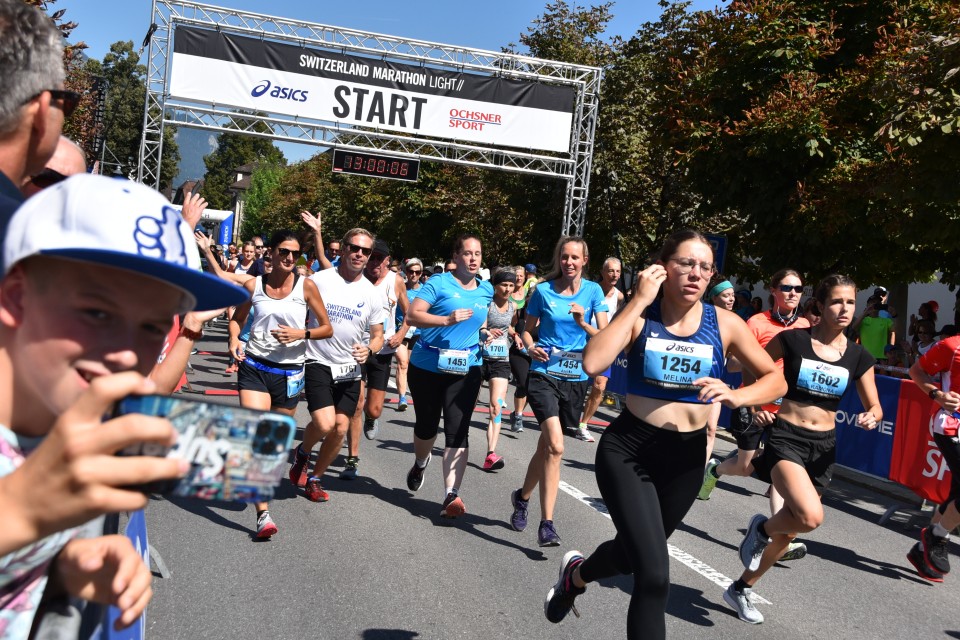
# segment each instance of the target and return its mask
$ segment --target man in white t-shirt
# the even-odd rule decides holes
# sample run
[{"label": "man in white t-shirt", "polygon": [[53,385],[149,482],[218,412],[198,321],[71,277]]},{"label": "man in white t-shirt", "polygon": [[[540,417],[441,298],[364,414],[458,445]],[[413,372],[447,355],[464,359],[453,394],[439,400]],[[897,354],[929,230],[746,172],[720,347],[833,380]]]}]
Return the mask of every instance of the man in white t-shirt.
[{"label": "man in white t-shirt", "polygon": [[[326,502],[330,497],[321,485],[321,478],[338,454],[359,400],[362,366],[370,356],[382,347],[384,315],[378,292],[362,274],[373,250],[374,238],[369,231],[357,228],[346,233],[341,244],[343,251],[339,265],[319,272],[309,277],[321,292],[334,333],[330,339],[308,343],[305,382],[308,407],[312,421],[306,428],[303,443],[296,449],[294,463],[290,470],[290,480],[298,486],[305,486],[306,497],[315,502]],[[322,440],[312,474],[307,474],[310,450]],[[369,343],[364,340],[365,332],[369,332]],[[311,318],[308,328],[316,321]]]},{"label": "man in white t-shirt", "polygon": [[377,436],[394,354],[401,342],[408,326],[404,324],[399,332],[396,326],[396,312],[398,305],[405,317],[408,303],[405,286],[397,274],[389,269],[391,252],[387,243],[379,238],[375,241],[373,253],[364,271],[365,278],[370,281],[377,291],[384,311],[384,343],[382,348],[365,363],[365,382],[361,387],[361,402],[352,418],[347,438],[348,446],[347,464],[341,477],[347,479],[356,478],[361,424],[366,438],[372,440]]}]

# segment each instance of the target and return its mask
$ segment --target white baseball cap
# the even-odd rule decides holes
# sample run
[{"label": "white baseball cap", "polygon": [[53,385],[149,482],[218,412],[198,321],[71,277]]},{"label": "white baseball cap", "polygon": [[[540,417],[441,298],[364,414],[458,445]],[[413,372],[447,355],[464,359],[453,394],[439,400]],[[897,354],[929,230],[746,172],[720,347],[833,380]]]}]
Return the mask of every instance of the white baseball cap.
[{"label": "white baseball cap", "polygon": [[217,309],[237,305],[249,300],[248,291],[202,271],[192,231],[168,200],[155,190],[135,182],[80,173],[40,192],[27,200],[16,212],[9,223],[3,249],[3,271],[4,277],[17,262],[34,255],[65,258],[132,271],[168,283],[184,292],[186,299],[182,311]]}]

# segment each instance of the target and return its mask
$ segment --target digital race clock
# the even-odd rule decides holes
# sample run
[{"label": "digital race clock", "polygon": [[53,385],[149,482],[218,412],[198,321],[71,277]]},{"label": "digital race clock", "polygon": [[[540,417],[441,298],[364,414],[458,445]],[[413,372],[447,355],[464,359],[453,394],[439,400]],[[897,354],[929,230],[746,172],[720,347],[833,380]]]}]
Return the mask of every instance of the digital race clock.
[{"label": "digital race clock", "polygon": [[332,165],[332,171],[336,173],[343,173],[416,182],[418,178],[420,160],[394,156],[377,153],[358,152],[338,149],[334,149]]}]

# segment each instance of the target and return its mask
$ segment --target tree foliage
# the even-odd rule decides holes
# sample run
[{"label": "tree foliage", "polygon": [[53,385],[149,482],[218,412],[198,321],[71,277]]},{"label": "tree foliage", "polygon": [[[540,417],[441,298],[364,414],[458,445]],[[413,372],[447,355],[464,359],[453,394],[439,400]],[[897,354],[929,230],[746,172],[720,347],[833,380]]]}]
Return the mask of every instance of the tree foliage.
[{"label": "tree foliage", "polygon": [[[286,161],[282,153],[268,138],[240,133],[224,132],[217,136],[217,148],[203,159],[206,169],[202,194],[213,209],[228,209],[232,206],[233,196],[230,188],[237,180],[236,168],[249,164],[284,165]],[[263,133],[269,131],[269,126],[256,118],[248,122],[241,118],[235,118],[235,122],[239,129]]]}]

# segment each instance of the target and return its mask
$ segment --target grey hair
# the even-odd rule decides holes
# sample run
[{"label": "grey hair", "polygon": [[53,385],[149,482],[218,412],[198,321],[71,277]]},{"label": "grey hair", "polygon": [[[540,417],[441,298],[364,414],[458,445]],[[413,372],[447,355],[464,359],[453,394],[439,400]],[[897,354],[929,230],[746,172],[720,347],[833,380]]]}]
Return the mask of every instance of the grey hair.
[{"label": "grey hair", "polygon": [[4,89],[0,94],[0,136],[7,136],[19,126],[23,105],[45,90],[59,89],[66,79],[63,58],[63,37],[53,22],[44,12],[19,0],[0,0],[0,84]]},{"label": "grey hair", "polygon": [[601,268],[606,270],[607,265],[611,263],[616,263],[617,266],[622,269],[622,263],[620,259],[615,257],[607,257],[603,263]]},{"label": "grey hair", "polygon": [[423,265],[422,261],[418,258],[414,257],[407,260],[404,264],[404,270],[408,270],[411,266],[418,265],[423,269]]}]

